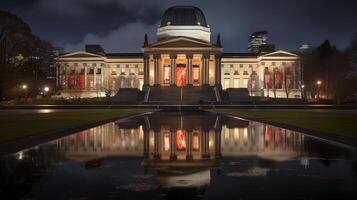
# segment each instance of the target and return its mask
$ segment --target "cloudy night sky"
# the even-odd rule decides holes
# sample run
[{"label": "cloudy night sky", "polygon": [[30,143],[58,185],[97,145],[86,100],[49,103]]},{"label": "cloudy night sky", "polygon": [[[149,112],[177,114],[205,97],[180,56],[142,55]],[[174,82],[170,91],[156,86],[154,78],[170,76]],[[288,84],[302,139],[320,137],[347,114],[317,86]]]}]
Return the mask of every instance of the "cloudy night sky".
[{"label": "cloudy night sky", "polygon": [[168,7],[176,5],[193,5],[202,9],[211,28],[212,34],[212,41],[214,41],[217,33],[221,34],[225,52],[246,52],[247,43],[250,34],[255,31],[268,30],[268,42],[276,44],[276,49],[288,50],[292,51],[296,50],[304,43],[314,46],[321,44],[324,40],[328,39],[339,48],[343,49],[348,47],[353,33],[357,31],[357,0],[273,0],[269,1],[257,0],[198,0],[194,1],[152,0],[47,0],[1,0],[0,9],[16,14],[31,26],[33,33],[49,41],[54,45],[62,47],[67,51],[83,50],[86,43],[97,43],[102,45],[107,52],[139,52],[143,42],[144,32],[148,33],[151,42],[156,39],[155,33],[162,14]]}]

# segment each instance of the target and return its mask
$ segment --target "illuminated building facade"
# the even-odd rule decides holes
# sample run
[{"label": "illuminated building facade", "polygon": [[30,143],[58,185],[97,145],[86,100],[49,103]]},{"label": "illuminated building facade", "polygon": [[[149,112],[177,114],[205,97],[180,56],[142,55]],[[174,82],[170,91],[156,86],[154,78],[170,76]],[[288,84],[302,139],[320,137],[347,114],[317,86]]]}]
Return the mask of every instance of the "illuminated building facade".
[{"label": "illuminated building facade", "polygon": [[141,49],[142,53],[107,53],[98,45],[86,45],[86,51],[73,52],[61,55],[57,58],[58,74],[58,85],[61,89],[59,96],[67,98],[74,97],[92,97],[103,96],[110,94],[115,95],[123,99],[133,96],[129,101],[154,102],[184,101],[192,103],[202,101],[216,102],[235,101],[233,93],[237,91],[246,91],[247,95],[259,96],[301,98],[301,82],[302,78],[300,58],[295,54],[284,51],[276,51],[264,54],[248,53],[224,53],[219,34],[215,42],[211,42],[211,28],[207,22],[203,13],[199,8],[188,6],[175,6],[166,10],[162,17],[161,22],[157,30],[157,41],[150,43],[146,35]]}]

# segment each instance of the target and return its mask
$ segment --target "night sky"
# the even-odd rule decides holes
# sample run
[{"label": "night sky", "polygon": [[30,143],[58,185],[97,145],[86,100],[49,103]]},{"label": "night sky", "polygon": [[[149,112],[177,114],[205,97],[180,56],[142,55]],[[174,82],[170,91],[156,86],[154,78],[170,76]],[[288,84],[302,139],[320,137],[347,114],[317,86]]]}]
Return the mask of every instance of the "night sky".
[{"label": "night sky", "polygon": [[268,1],[258,0],[198,0],[194,1],[164,0],[28,0],[0,0],[0,9],[16,14],[29,24],[36,35],[51,42],[56,46],[64,47],[65,51],[83,50],[85,43],[99,43],[105,48],[106,52],[139,52],[143,42],[144,33],[148,32],[150,42],[156,40],[155,33],[162,14],[168,7],[176,5],[193,5],[202,9],[211,28],[212,34],[212,41],[215,41],[216,34],[220,32],[225,52],[246,52],[249,35],[255,31],[268,30],[268,42],[276,44],[277,49],[293,51],[298,49],[304,43],[314,46],[321,44],[324,40],[328,39],[340,49],[348,48],[353,33],[357,31],[357,0],[272,0]]}]

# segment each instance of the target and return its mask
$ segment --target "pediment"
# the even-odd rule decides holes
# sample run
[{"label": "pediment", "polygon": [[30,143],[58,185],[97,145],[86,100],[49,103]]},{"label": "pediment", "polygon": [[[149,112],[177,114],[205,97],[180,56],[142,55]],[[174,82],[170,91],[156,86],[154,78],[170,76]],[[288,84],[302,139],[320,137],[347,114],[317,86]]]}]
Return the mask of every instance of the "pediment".
[{"label": "pediment", "polygon": [[95,54],[82,51],[77,51],[79,52],[75,52],[66,54],[60,56],[60,58],[102,58],[103,56]]},{"label": "pediment", "polygon": [[279,50],[281,51],[277,51],[262,55],[261,57],[265,58],[274,57],[300,57],[297,55],[289,52],[283,51]]},{"label": "pediment", "polygon": [[205,42],[189,38],[181,37],[177,38],[176,38],[163,41],[160,41],[156,43],[151,44],[150,47],[155,47],[155,48],[159,47],[164,48],[171,48],[169,47],[178,48],[183,48],[188,47],[186,48],[197,47],[212,47],[212,44],[210,43]]}]

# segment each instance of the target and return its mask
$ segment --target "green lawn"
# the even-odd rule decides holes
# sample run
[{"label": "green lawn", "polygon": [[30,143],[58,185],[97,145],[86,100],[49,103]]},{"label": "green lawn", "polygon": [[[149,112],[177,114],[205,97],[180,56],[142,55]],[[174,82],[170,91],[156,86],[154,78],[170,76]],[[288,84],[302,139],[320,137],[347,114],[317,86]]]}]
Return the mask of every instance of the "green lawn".
[{"label": "green lawn", "polygon": [[283,124],[324,132],[328,133],[339,134],[343,134],[348,135],[357,136],[357,111],[345,111],[323,110],[281,110],[237,109],[226,110],[224,109],[218,109],[214,112],[219,112],[233,115],[242,117],[243,118],[262,120]]},{"label": "green lawn", "polygon": [[68,110],[49,113],[37,113],[26,111],[0,111],[0,143],[8,141],[20,139],[36,135],[45,134],[50,132],[63,131],[81,126],[89,125],[100,121],[114,119],[131,115],[147,112],[152,110],[138,109],[98,109],[93,110]]}]

